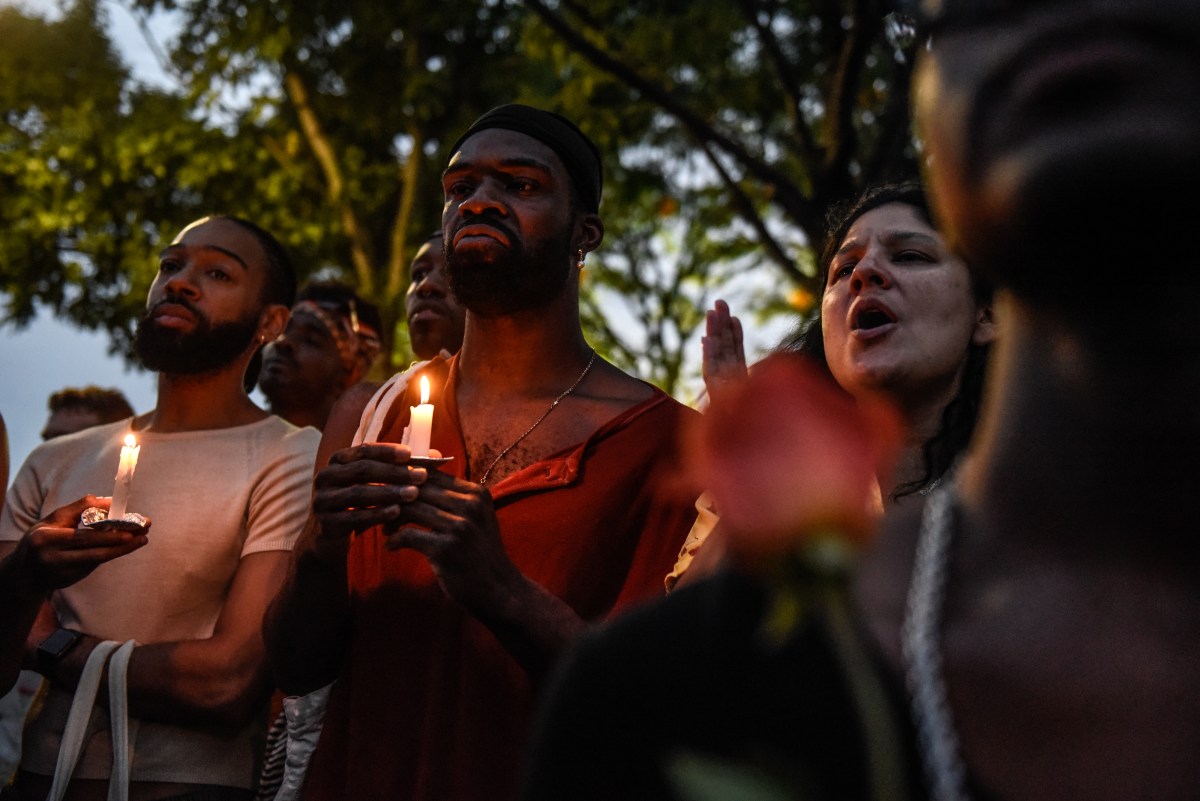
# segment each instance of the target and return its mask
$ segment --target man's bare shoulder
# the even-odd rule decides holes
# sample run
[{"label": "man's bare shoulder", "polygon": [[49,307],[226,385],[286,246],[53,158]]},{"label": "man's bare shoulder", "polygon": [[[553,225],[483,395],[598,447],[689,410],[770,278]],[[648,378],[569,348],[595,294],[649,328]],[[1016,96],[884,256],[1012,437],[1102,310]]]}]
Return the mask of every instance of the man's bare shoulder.
[{"label": "man's bare shoulder", "polygon": [[645,401],[655,394],[655,388],[650,384],[605,361],[601,361],[597,366],[595,383],[588,388],[586,394],[597,400],[604,401],[617,406],[628,407]]}]

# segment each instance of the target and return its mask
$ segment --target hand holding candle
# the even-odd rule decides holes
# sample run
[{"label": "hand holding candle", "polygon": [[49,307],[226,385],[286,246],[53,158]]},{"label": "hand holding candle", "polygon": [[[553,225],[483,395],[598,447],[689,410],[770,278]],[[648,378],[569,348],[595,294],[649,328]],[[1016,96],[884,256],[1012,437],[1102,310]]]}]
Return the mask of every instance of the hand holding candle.
[{"label": "hand holding candle", "polygon": [[116,477],[108,519],[115,520],[122,518],[125,514],[129,492],[140,449],[135,437],[132,433],[126,435],[125,442],[120,454],[120,461]]},{"label": "hand holding candle", "polygon": [[421,402],[418,406],[410,407],[410,417],[408,443],[413,457],[427,457],[429,453],[433,410],[433,405],[428,402],[430,391],[429,381],[425,375],[420,378],[421,396]]}]

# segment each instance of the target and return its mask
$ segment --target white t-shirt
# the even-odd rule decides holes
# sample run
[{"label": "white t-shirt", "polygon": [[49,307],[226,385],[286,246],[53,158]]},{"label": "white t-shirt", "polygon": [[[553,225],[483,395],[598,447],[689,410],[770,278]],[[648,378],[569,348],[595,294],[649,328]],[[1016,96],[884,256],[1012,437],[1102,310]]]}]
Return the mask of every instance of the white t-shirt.
[{"label": "white t-shirt", "polygon": [[[152,520],[148,546],[100,566],[86,578],[53,594],[52,600],[62,625],[105,639],[151,643],[211,637],[241,557],[257,552],[291,550],[303,526],[310,506],[313,465],[320,434],[313,428],[298,429],[274,415],[257,423],[225,429],[165,434],[139,432],[140,450],[127,508]],[[111,495],[124,436],[129,430],[130,419],[47,441],[30,454],[11,486],[0,522],[0,540],[19,540],[37,521],[56,508],[88,494]],[[140,721],[131,759],[131,780],[195,783],[252,788],[256,774],[253,741],[265,731],[265,717],[235,734]],[[22,769],[51,776],[72,694],[52,686],[42,711],[26,731]],[[112,764],[107,715],[98,707],[89,725],[89,737],[75,777],[107,779]]]}]

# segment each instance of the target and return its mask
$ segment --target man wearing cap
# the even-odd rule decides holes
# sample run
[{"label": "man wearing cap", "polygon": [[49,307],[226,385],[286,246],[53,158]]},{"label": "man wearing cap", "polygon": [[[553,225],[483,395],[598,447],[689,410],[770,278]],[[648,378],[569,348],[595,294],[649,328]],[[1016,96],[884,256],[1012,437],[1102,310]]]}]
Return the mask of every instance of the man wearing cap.
[{"label": "man wearing cap", "polygon": [[508,104],[485,114],[455,144],[443,179],[445,256],[453,293],[468,311],[462,348],[452,359],[436,357],[418,372],[431,383],[432,447],[450,461],[415,466],[400,439],[419,397],[417,376],[367,397],[368,389],[354,388],[338,403],[323,436],[311,516],[287,584],[269,611],[264,631],[278,680],[287,693],[304,694],[335,680],[304,794],[304,799],[503,799],[515,796],[536,690],[556,658],[587,626],[636,601],[657,595],[694,516],[695,488],[676,486],[679,430],[696,413],[599,358],[585,341],[580,327],[577,268],[602,239],[600,158],[593,144],[565,118],[530,107]]},{"label": "man wearing cap", "polygon": [[270,411],[296,426],[323,429],[337,399],[351,386],[363,380],[380,351],[380,316],[376,307],[358,296],[350,286],[336,281],[312,282],[301,290],[284,333],[265,346],[259,385],[269,403]]}]

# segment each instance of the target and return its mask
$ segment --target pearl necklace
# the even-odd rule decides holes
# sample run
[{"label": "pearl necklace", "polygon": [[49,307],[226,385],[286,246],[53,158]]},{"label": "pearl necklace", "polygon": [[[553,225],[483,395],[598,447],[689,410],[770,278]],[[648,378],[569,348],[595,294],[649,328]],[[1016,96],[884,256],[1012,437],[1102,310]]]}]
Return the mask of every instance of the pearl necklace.
[{"label": "pearl necklace", "polygon": [[953,533],[951,525],[957,502],[954,479],[950,479],[930,494],[924,510],[902,632],[902,648],[922,759],[934,801],[970,801],[965,786],[965,768],[947,697],[940,648],[940,635],[947,577],[948,550]]},{"label": "pearl necklace", "polygon": [[486,484],[492,471],[504,456],[508,454],[512,449],[524,439],[558,406],[560,402],[574,391],[580,385],[591,369],[596,359],[596,351],[592,349],[591,356],[583,371],[571,386],[557,397],[543,414],[523,433],[514,441],[500,452],[485,471],[479,481],[480,486]]}]

